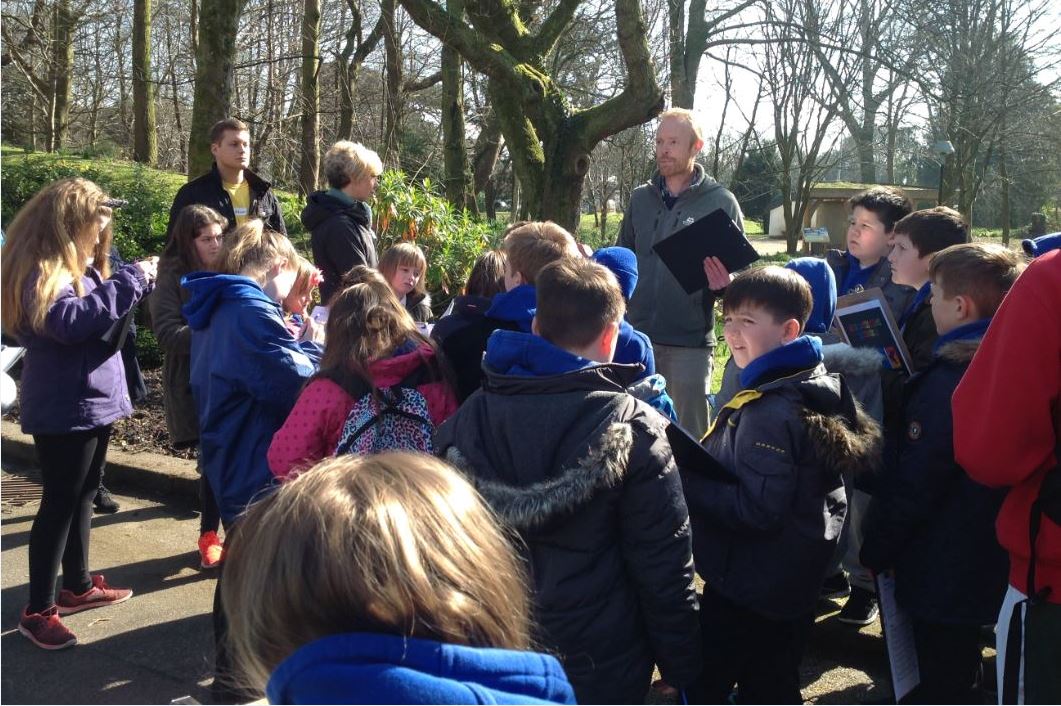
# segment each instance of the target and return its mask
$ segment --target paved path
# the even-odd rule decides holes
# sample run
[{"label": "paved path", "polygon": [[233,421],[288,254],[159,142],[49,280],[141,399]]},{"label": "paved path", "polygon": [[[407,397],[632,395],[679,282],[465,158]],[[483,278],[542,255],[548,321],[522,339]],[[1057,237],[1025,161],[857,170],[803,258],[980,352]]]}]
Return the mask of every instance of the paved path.
[{"label": "paved path", "polygon": [[122,509],[117,515],[94,517],[92,535],[90,569],[104,574],[112,585],[134,588],[135,596],[123,605],[87,611],[63,619],[79,638],[78,646],[51,654],[35,647],[17,632],[18,618],[28,596],[27,538],[38,503],[2,505],[2,598],[0,604],[0,646],[2,661],[0,701],[7,703],[165,704],[186,694],[203,703],[209,703],[210,662],[213,652],[210,614],[215,580],[199,570],[195,546],[199,519],[185,507],[167,507],[148,499],[118,496]]}]

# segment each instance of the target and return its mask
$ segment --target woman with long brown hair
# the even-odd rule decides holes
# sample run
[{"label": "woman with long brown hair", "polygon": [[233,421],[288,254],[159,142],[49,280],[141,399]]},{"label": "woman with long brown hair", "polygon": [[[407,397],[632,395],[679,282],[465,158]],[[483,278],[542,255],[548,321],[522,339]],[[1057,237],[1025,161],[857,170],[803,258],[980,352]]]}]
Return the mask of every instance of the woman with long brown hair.
[{"label": "woman with long brown hair", "polygon": [[[127,265],[111,274],[108,259],[112,236],[111,221],[113,201],[93,182],[78,178],[61,180],[42,189],[18,213],[8,229],[2,257],[2,325],[27,350],[21,378],[21,427],[34,437],[43,483],[42,501],[29,536],[29,601],[20,618],[19,631],[42,649],[60,649],[76,644],[76,636],[62,624],[59,616],[126,601],[133,591],[109,587],[102,576],[88,573],[88,551],[92,501],[97,491],[113,422],[132,413],[115,327],[154,285],[157,257]],[[55,585],[60,563],[63,569],[62,589],[56,598]]]}]

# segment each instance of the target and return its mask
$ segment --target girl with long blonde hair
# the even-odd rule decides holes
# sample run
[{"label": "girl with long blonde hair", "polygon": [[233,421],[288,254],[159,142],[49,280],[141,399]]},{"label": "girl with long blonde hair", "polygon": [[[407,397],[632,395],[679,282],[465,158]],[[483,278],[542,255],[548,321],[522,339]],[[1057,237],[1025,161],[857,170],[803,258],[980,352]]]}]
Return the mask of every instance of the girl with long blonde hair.
[{"label": "girl with long blonde hair", "polygon": [[229,644],[240,683],[253,694],[266,693],[270,703],[574,703],[573,693],[556,658],[530,651],[529,603],[524,570],[501,527],[471,485],[447,464],[432,457],[402,451],[362,457],[343,456],[323,461],[250,508],[230,544],[221,597],[229,622]]},{"label": "girl with long blonde hair", "polygon": [[[112,238],[112,201],[95,183],[79,178],[56,181],[40,191],[22,207],[9,227],[2,255],[2,318],[4,330],[15,336],[26,351],[21,380],[21,427],[33,436],[40,464],[44,493],[29,536],[29,601],[20,618],[19,631],[40,648],[54,650],[76,645],[77,639],[59,616],[126,601],[133,591],[109,587],[101,574],[90,575],[87,567],[92,501],[97,491],[113,423],[132,412],[115,328],[154,285],[157,257],[127,265],[112,274],[107,260]],[[63,568],[62,589],[54,595],[60,562]]]}]

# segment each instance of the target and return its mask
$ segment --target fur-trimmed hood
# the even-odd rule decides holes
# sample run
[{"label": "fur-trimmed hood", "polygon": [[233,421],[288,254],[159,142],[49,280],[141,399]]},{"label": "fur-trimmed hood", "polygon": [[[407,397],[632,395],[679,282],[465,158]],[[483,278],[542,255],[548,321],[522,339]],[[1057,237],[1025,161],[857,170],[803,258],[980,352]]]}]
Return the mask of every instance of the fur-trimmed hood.
[{"label": "fur-trimmed hood", "polygon": [[825,364],[828,370],[846,376],[868,375],[880,373],[881,368],[881,355],[877,350],[870,348],[857,348],[844,343],[824,344],[822,348]]},{"label": "fur-trimmed hood", "polygon": [[841,473],[877,472],[881,464],[882,434],[880,426],[863,411],[861,404],[854,400],[854,418],[850,419],[845,416],[825,414],[806,409],[802,416],[810,441],[817,455],[825,465]]},{"label": "fur-trimmed hood", "polygon": [[569,466],[562,468],[557,475],[528,485],[516,486],[503,481],[483,479],[472,470],[468,461],[457,447],[450,447],[445,453],[445,459],[461,471],[488,503],[508,525],[520,531],[537,529],[554,517],[568,515],[589,501],[598,491],[616,486],[622,481],[627,469],[633,442],[633,432],[629,423],[612,423],[599,438],[587,448],[586,453]]},{"label": "fur-trimmed hood", "polygon": [[971,362],[983,339],[981,338],[969,339],[952,341],[941,346],[937,352],[937,356],[943,360],[952,364],[967,365]]},{"label": "fur-trimmed hood", "polygon": [[762,386],[760,390],[764,392],[787,386],[800,397],[800,417],[804,424],[808,438],[819,460],[830,470],[839,473],[859,473],[878,470],[881,464],[882,432],[879,424],[866,414],[861,404],[853,395],[846,381],[834,371],[827,372],[823,363],[815,369]]}]

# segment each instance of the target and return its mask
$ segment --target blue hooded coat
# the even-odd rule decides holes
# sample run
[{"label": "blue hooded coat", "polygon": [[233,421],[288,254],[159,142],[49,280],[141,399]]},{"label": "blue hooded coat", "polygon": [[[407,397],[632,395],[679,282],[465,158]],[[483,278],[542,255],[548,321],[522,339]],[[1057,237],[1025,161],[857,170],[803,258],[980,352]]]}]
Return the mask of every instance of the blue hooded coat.
[{"label": "blue hooded coat", "polygon": [[267,687],[269,703],[299,704],[575,704],[573,691],[558,661],[553,657],[539,653],[444,644],[432,640],[368,633],[349,633],[325,637],[303,646],[282,662],[272,674]]},{"label": "blue hooded coat", "polygon": [[273,436],[285,421],[305,380],[315,372],[321,351],[317,344],[296,342],[283,322],[280,305],[270,298],[256,281],[244,276],[201,272],[184,276],[182,284],[192,295],[182,312],[192,330],[191,355],[191,387],[199,415],[202,468],[217,499],[223,521],[228,526],[260,492],[272,486],[273,479],[265,455]]}]

